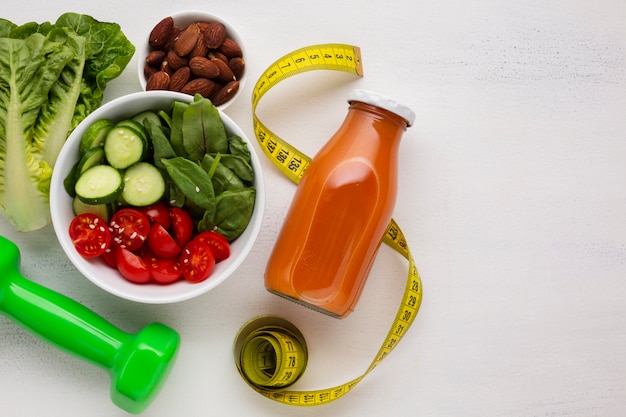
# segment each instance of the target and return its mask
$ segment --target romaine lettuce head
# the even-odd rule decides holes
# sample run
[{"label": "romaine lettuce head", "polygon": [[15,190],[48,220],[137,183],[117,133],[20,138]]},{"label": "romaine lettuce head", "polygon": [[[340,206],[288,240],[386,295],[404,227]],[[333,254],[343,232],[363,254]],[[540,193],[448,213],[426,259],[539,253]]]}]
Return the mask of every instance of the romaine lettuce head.
[{"label": "romaine lettuce head", "polygon": [[70,133],[82,120],[102,103],[104,91],[108,82],[120,75],[134,54],[135,48],[124,35],[117,24],[99,22],[89,16],[70,13],[60,16],[55,24],[45,23],[41,24],[31,23],[19,26],[0,18],[0,212],[20,231],[35,230],[50,224],[49,197],[51,174],[59,152]]}]

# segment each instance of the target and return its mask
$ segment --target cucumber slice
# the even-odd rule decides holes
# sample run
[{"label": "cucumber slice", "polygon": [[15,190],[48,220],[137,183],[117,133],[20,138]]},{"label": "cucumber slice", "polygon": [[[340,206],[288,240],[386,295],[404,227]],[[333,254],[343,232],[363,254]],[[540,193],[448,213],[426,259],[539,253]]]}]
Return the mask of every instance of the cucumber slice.
[{"label": "cucumber slice", "polygon": [[115,123],[109,119],[100,119],[89,126],[81,138],[79,145],[79,151],[80,155],[84,155],[91,148],[103,146],[106,137],[109,131],[114,127]]},{"label": "cucumber slice", "polygon": [[124,125],[120,126],[116,125],[107,135],[104,144],[104,150],[107,161],[113,167],[119,169],[124,169],[142,160],[146,156],[148,148],[147,138],[135,129]]},{"label": "cucumber slice", "polygon": [[149,135],[146,129],[143,124],[136,120],[132,119],[126,119],[118,122],[115,126],[118,127],[127,127],[136,131],[136,133],[140,135],[148,142]]},{"label": "cucumber slice", "polygon": [[80,160],[77,166],[75,175],[80,176],[84,172],[90,168],[94,166],[102,164],[106,162],[104,148],[100,146],[100,147],[91,148],[86,152]]},{"label": "cucumber slice", "polygon": [[88,204],[84,202],[77,197],[75,197],[72,204],[73,210],[75,215],[79,215],[85,213],[90,213],[95,214],[102,218],[107,224],[115,211],[115,205],[113,202],[109,203],[99,204]]},{"label": "cucumber slice", "polygon": [[147,206],[157,202],[163,197],[165,190],[165,181],[160,171],[152,164],[145,162],[139,162],[127,169],[124,174],[124,185],[122,193],[122,197],[125,202],[133,206]]},{"label": "cucumber slice", "polygon": [[121,173],[116,169],[109,165],[102,164],[94,166],[85,171],[78,178],[75,186],[76,196],[85,203],[90,204],[105,204],[116,200],[122,192],[124,185]]},{"label": "cucumber slice", "polygon": [[71,167],[70,171],[65,178],[63,182],[64,188],[68,195],[72,198],[76,196],[75,189],[75,185],[77,177],[76,173],[77,171],[79,161]]}]

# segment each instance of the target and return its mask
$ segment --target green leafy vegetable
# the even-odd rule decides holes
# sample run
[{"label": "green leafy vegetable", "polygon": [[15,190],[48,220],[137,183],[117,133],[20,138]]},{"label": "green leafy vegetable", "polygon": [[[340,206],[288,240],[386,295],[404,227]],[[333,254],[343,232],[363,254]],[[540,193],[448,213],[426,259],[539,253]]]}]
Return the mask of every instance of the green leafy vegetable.
[{"label": "green leafy vegetable", "polygon": [[240,178],[245,181],[251,182],[254,178],[254,174],[253,169],[248,159],[244,157],[237,155],[229,154],[225,154],[221,156],[220,161],[224,166],[228,168],[232,171]]},{"label": "green leafy vegetable", "polygon": [[208,210],[212,210],[215,205],[215,197],[212,183],[208,173],[203,170],[199,165],[183,157],[177,157],[169,159],[164,159],[162,162],[174,184],[181,189],[187,199],[203,209]]},{"label": "green leafy vegetable", "polygon": [[215,230],[226,237],[230,241],[239,236],[246,228],[252,215],[255,199],[256,189],[252,187],[242,189],[225,191],[216,197],[215,208],[214,213],[206,212],[204,217],[198,226],[199,231]]},{"label": "green leafy vegetable", "polygon": [[249,160],[251,156],[250,150],[248,148],[246,143],[240,136],[236,135],[230,135],[228,138],[228,145],[230,153],[234,155],[238,155],[243,157]]},{"label": "green leafy vegetable", "polygon": [[167,127],[146,119],[144,123],[152,142],[154,159],[154,164],[161,169],[168,186],[166,197],[170,205],[184,208],[190,212],[199,231],[216,230],[232,241],[244,231],[250,221],[255,202],[254,171],[252,167],[251,153],[243,139],[234,135],[228,136],[225,127],[218,110],[208,99],[195,95],[193,103],[174,102],[170,109],[170,114],[160,114],[161,119],[167,122]]},{"label": "green leafy vegetable", "polygon": [[226,190],[239,189],[244,188],[244,183],[234,172],[221,163],[221,154],[219,154],[215,157],[209,154],[206,154],[201,163],[204,169],[210,174],[214,187],[215,193],[219,194]]},{"label": "green leafy vegetable", "polygon": [[153,152],[153,158],[156,166],[161,169],[166,168],[161,160],[166,159],[175,158],[177,155],[172,145],[164,127],[161,126],[152,121],[145,121],[144,124],[152,142]]},{"label": "green leafy vegetable", "polygon": [[228,140],[225,128],[221,119],[218,109],[214,106],[210,100],[204,99],[198,95],[190,105],[184,110],[182,128],[183,142],[184,148],[189,158],[194,161],[200,162],[205,153],[223,153],[228,152]]},{"label": "green leafy vegetable", "polygon": [[19,26],[5,19],[0,19],[0,212],[21,232],[36,230],[50,224],[49,197],[51,175],[59,153],[68,136],[81,121],[101,104],[107,83],[121,74],[134,54],[135,48],[124,35],[118,24],[100,22],[89,16],[67,12],[54,23],[29,23]]},{"label": "green leafy vegetable", "polygon": [[183,143],[183,132],[182,128],[183,124],[183,117],[184,113],[188,106],[188,104],[180,101],[176,101],[172,104],[171,127],[171,134],[170,139],[171,145],[175,151],[178,156],[187,157],[187,153],[185,150]]}]

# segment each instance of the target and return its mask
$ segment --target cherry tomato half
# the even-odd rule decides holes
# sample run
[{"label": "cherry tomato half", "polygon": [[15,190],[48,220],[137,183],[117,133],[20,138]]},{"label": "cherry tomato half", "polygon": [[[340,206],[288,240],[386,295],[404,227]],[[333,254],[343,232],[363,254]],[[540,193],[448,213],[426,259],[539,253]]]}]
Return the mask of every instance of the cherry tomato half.
[{"label": "cherry tomato half", "polygon": [[171,220],[169,212],[169,207],[163,202],[160,201],[149,206],[142,207],[138,207],[137,210],[147,215],[151,222],[154,223],[156,222],[161,224],[165,229],[169,229],[171,224]]},{"label": "cherry tomato half", "polygon": [[151,276],[147,266],[143,259],[129,250],[122,247],[119,247],[116,251],[116,261],[118,270],[123,277],[132,283],[141,284],[145,284],[151,281]]},{"label": "cherry tomato half", "polygon": [[109,245],[109,246],[101,256],[101,257],[107,265],[115,269],[117,269],[116,251],[117,251],[118,247],[114,245]]},{"label": "cherry tomato half", "polygon": [[219,233],[215,231],[207,231],[199,234],[194,238],[200,240],[206,244],[212,249],[216,262],[220,262],[226,259],[230,256],[230,245],[226,237]]},{"label": "cherry tomato half", "polygon": [[102,255],[109,246],[111,239],[111,234],[105,221],[100,217],[91,213],[84,213],[75,217],[70,224],[69,229],[69,235],[78,253],[85,258],[94,258]]},{"label": "cherry tomato half", "polygon": [[167,230],[159,223],[153,223],[148,236],[148,245],[151,251],[158,256],[164,258],[168,258],[173,257],[179,254],[181,250],[181,248]]},{"label": "cherry tomato half", "polygon": [[215,258],[211,249],[208,245],[198,240],[194,239],[187,243],[183,249],[180,259],[180,267],[186,280],[192,283],[197,283],[205,280],[209,277],[213,270],[215,265]]},{"label": "cherry tomato half", "polygon": [[145,262],[152,279],[156,283],[165,285],[170,284],[180,279],[182,275],[182,272],[177,258],[161,258],[154,254],[149,254],[144,257],[144,262]]},{"label": "cherry tomato half", "polygon": [[177,244],[182,248],[187,243],[188,243],[192,236],[194,231],[194,226],[192,217],[187,211],[181,208],[171,207],[170,210],[171,223],[172,235]]},{"label": "cherry tomato half", "polygon": [[148,235],[150,230],[150,221],[148,216],[135,209],[127,208],[122,208],[114,213],[109,223],[113,243],[118,246],[132,251],[137,249],[142,246]]}]

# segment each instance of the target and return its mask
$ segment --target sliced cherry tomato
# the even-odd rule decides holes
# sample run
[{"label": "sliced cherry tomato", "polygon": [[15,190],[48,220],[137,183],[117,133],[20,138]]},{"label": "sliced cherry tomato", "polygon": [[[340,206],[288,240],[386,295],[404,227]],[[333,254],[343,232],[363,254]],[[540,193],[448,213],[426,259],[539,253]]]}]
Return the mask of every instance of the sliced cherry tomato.
[{"label": "sliced cherry tomato", "polygon": [[144,261],[152,278],[156,283],[165,285],[178,281],[182,276],[182,272],[179,264],[178,257],[174,258],[161,258],[154,254],[149,254],[144,257]]},{"label": "sliced cherry tomato", "polygon": [[118,270],[123,277],[132,283],[141,284],[145,284],[151,281],[151,276],[147,266],[143,259],[129,250],[122,247],[119,247],[116,251],[116,261]]},{"label": "sliced cherry tomato", "polygon": [[164,258],[168,258],[176,256],[181,252],[181,248],[167,230],[159,223],[153,223],[148,236],[148,245],[151,251],[158,256]]},{"label": "sliced cherry tomato", "polygon": [[127,249],[131,251],[135,250],[142,246],[148,235],[150,230],[150,221],[148,216],[135,209],[127,208],[122,208],[114,213],[109,223],[109,227],[112,235],[112,242],[119,247]]},{"label": "sliced cherry tomato", "polygon": [[187,243],[183,249],[180,259],[180,265],[183,275],[188,282],[197,283],[206,280],[212,272],[215,266],[215,258],[211,249],[208,245],[198,240],[194,239]]},{"label": "sliced cherry tomato", "polygon": [[138,207],[137,210],[143,213],[148,216],[152,223],[157,222],[161,224],[165,229],[169,229],[171,224],[171,220],[169,212],[169,207],[163,202],[160,201],[149,206],[142,207]]},{"label": "sliced cherry tomato", "polygon": [[69,235],[78,253],[85,258],[93,258],[102,255],[109,246],[111,241],[111,234],[105,221],[100,217],[91,213],[84,213],[75,217],[70,224],[69,229]]},{"label": "sliced cherry tomato", "polygon": [[215,231],[207,231],[199,234],[194,238],[200,240],[208,245],[212,249],[216,262],[220,262],[226,259],[230,256],[230,245],[226,237],[219,233]]},{"label": "sliced cherry tomato", "polygon": [[182,208],[172,207],[170,209],[171,224],[172,234],[176,242],[181,248],[185,246],[185,244],[189,242],[193,234],[194,228],[193,220],[190,214]]},{"label": "sliced cherry tomato", "polygon": [[106,264],[115,269],[117,269],[116,252],[118,247],[114,245],[110,245],[101,256],[101,257],[105,262]]}]

